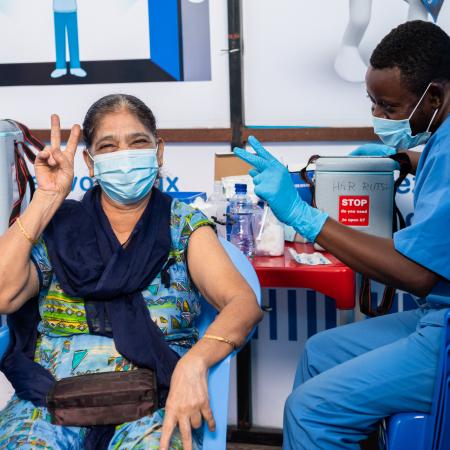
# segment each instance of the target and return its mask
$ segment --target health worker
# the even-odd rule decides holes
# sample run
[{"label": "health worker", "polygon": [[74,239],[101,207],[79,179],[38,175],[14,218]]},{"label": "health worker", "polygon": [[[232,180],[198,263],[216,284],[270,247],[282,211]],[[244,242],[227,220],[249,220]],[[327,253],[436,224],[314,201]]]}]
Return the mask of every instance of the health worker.
[{"label": "health worker", "polygon": [[[251,171],[257,195],[268,202],[277,217],[312,242],[316,242],[355,270],[383,284],[407,291],[418,297],[418,309],[379,317],[319,333],[308,340],[296,374],[293,390],[286,402],[284,416],[284,450],[359,449],[359,443],[375,430],[380,419],[399,412],[430,412],[441,344],[444,316],[450,305],[450,234],[448,230],[450,214],[450,38],[439,26],[423,21],[413,21],[398,26],[382,39],[372,54],[366,76],[367,94],[371,98],[374,130],[386,146],[362,146],[355,154],[391,154],[402,148],[409,158],[416,178],[414,196],[415,214],[410,226],[394,234],[393,239],[376,237],[340,224],[321,211],[310,206],[302,200],[292,182],[288,170],[253,137],[248,139],[256,154],[235,148],[235,153],[254,167]],[[421,144],[426,144],[422,153],[408,150]]]}]

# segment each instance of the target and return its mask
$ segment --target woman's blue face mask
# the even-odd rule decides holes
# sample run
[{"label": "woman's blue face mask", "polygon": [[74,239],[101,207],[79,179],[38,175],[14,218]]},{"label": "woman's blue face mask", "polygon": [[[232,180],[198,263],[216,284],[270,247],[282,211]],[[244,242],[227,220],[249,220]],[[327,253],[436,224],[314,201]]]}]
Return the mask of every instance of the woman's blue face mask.
[{"label": "woman's blue face mask", "polygon": [[386,119],[372,116],[374,131],[380,138],[384,144],[399,149],[409,149],[425,143],[428,141],[431,136],[430,128],[439,109],[436,109],[430,121],[426,131],[420,132],[413,136],[411,127],[410,120],[425,96],[431,84],[430,83],[416,105],[409,117],[405,119],[398,120]]},{"label": "woman's blue face mask", "polygon": [[154,184],[158,174],[159,165],[157,159],[157,150],[153,149],[131,149],[117,151],[105,154],[96,155],[92,158],[94,162],[94,175],[103,191],[108,197],[117,202],[123,204],[131,204],[139,201],[149,194]]}]

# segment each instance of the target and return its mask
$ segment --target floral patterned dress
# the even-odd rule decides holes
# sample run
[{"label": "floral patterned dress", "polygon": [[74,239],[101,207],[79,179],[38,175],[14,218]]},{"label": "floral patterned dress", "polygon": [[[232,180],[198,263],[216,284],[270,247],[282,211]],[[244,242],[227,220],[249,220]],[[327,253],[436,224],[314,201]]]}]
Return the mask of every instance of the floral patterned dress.
[{"label": "floral patterned dress", "polygon": [[[34,360],[50,371],[56,379],[98,372],[124,371],[133,370],[134,366],[117,352],[112,338],[89,334],[83,298],[70,298],[61,289],[47,254],[45,244],[42,240],[32,248],[32,259],[38,270],[40,282],[39,307],[41,321],[38,328],[39,336]],[[170,286],[166,287],[162,282],[160,273],[143,292],[152,320],[159,326],[171,348],[181,356],[188,351],[197,340],[197,331],[193,322],[200,313],[200,296],[190,279],[187,268],[186,254],[189,237],[199,227],[212,225],[207,218],[200,212],[179,201],[173,200],[171,210],[171,232],[172,242],[169,258],[173,258],[175,263],[169,267]],[[53,426],[46,408],[36,407],[31,403],[14,396],[0,415],[0,450],[33,449],[83,449],[87,428]],[[139,420],[118,426],[109,447],[116,450],[158,449],[164,413],[162,409]],[[181,439],[178,429],[173,435],[171,449],[182,449]],[[201,434],[193,432],[194,449],[201,449]]]}]

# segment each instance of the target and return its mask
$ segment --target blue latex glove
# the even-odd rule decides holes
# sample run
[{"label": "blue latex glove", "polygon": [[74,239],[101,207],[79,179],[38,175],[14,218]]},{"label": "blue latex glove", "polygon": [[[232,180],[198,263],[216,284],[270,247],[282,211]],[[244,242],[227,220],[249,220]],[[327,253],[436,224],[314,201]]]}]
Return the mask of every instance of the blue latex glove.
[{"label": "blue latex glove", "polygon": [[392,147],[382,144],[371,143],[367,143],[360,146],[351,152],[350,152],[349,156],[390,156],[397,153],[396,149]]},{"label": "blue latex glove", "polygon": [[[383,156],[387,157],[393,155],[397,153],[396,148],[382,144],[371,143],[367,143],[360,146],[351,152],[348,156]],[[396,162],[396,169],[400,171],[400,166],[398,162]]]},{"label": "blue latex glove", "polygon": [[302,200],[292,182],[291,176],[287,168],[280,163],[276,158],[269,153],[255,137],[250,136],[248,142],[256,152],[256,155],[248,152],[240,148],[235,148],[234,153],[240,158],[255,167],[248,173],[253,177],[253,181],[255,186],[255,194],[267,202],[278,219],[282,222],[293,227],[297,232],[313,243],[320,232],[328,216],[329,215],[310,206]]}]

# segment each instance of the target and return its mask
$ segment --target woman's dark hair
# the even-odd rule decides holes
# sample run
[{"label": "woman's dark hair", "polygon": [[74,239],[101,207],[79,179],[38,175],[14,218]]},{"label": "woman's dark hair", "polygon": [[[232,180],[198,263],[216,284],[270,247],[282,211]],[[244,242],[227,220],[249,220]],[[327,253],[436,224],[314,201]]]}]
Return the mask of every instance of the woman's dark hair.
[{"label": "woman's dark hair", "polygon": [[89,109],[83,122],[83,136],[84,142],[87,148],[91,147],[94,134],[100,121],[106,114],[118,111],[122,109],[126,109],[137,117],[140,122],[150,131],[155,138],[157,137],[156,120],[153,113],[147,105],[135,96],[124,94],[112,94],[101,98],[94,103]]},{"label": "woman's dark hair", "polygon": [[398,26],[385,36],[375,49],[370,59],[371,66],[375,69],[381,69],[399,67],[402,78],[412,92],[419,96],[423,93],[429,83],[433,81],[450,81],[450,37],[439,27],[431,22],[421,21],[410,21]]}]

